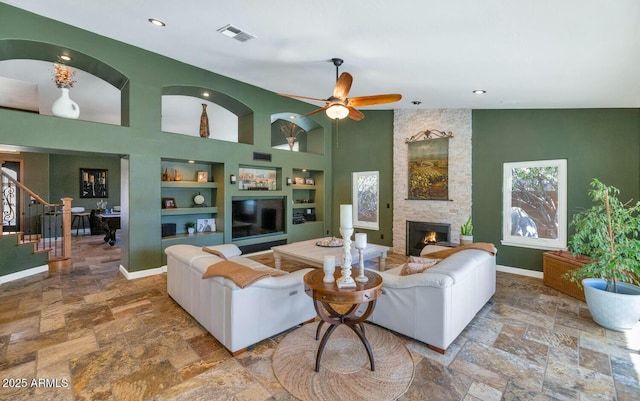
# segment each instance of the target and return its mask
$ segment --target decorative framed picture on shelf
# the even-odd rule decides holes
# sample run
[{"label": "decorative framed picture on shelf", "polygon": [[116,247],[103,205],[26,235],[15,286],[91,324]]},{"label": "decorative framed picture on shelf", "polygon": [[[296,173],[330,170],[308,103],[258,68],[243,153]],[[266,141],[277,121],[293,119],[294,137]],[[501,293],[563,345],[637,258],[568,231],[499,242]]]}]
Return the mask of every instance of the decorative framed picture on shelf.
[{"label": "decorative framed picture on shelf", "polygon": [[295,177],[295,184],[298,185],[304,185],[305,183],[305,179],[302,177]]},{"label": "decorative framed picture on shelf", "polygon": [[216,230],[216,226],[215,219],[211,218],[212,219],[197,219],[197,232],[215,232]]},{"label": "decorative framed picture on shelf", "polygon": [[353,191],[352,195],[353,203],[353,224],[354,228],[359,228],[377,230],[379,229],[379,171],[369,171],[367,172],[353,172]]},{"label": "decorative framed picture on shelf", "polygon": [[162,198],[162,208],[165,209],[177,208],[177,204],[176,203],[175,198]]},{"label": "decorative framed picture on shelf", "polygon": [[315,185],[315,180],[313,178],[307,177],[305,179],[305,185]]},{"label": "decorative framed picture on shelf", "polygon": [[206,171],[197,171],[197,182],[208,182],[208,172]]},{"label": "decorative framed picture on shelf", "polygon": [[108,169],[98,169],[80,168],[80,198],[108,198]]}]

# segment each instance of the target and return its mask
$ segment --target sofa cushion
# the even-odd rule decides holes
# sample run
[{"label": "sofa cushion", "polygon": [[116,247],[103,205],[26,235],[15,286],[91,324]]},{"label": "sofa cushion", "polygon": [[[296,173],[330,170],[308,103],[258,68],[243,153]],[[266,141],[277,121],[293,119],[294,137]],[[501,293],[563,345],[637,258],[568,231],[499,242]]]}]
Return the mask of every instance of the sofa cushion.
[{"label": "sofa cushion", "polygon": [[[200,247],[195,246],[186,244],[178,244],[176,245],[171,245],[165,249],[165,254],[174,258],[179,261],[183,264],[189,266],[193,266],[196,261],[200,259],[215,258],[218,260],[221,260],[221,258],[215,256],[207,253],[203,253]],[[215,263],[212,259],[208,264]]]},{"label": "sofa cushion", "polygon": [[234,244],[220,244],[222,245],[206,246],[202,247],[202,250],[220,257],[224,259],[229,259],[241,255],[242,251]]},{"label": "sofa cushion", "polygon": [[441,246],[437,245],[427,245],[420,251],[420,256],[423,256],[427,254],[431,253],[448,249],[450,249],[450,247]]}]

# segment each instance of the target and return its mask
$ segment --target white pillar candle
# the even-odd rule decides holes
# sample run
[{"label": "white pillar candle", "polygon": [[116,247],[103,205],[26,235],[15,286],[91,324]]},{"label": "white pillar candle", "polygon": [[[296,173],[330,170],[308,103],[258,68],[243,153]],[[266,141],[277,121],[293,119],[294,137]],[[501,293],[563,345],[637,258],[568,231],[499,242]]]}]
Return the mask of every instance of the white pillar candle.
[{"label": "white pillar candle", "polygon": [[323,266],[325,270],[330,269],[335,269],[335,256],[333,255],[325,255],[324,258],[324,266]]},{"label": "white pillar candle", "polygon": [[344,205],[340,205],[340,227],[345,228],[351,228],[353,227],[352,222],[352,205],[350,204],[342,204]]},{"label": "white pillar candle", "polygon": [[356,233],[355,236],[355,247],[361,249],[362,249],[366,248],[367,244],[367,234],[365,233]]},{"label": "white pillar candle", "polygon": [[323,282],[327,283],[331,283],[335,281],[334,275],[335,269],[335,256],[333,255],[325,255],[324,258],[324,263],[323,267],[324,273]]}]

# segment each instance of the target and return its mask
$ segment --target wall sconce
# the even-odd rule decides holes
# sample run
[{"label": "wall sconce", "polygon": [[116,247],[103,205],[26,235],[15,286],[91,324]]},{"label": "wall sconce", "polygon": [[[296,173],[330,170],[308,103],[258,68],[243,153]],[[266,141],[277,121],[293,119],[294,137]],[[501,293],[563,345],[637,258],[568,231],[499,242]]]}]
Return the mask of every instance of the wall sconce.
[{"label": "wall sconce", "polygon": [[236,182],[236,176],[235,174],[231,174],[230,177],[230,183],[232,184],[236,184],[237,180]]},{"label": "wall sconce", "polygon": [[292,179],[290,177],[286,177],[286,185],[289,186],[292,184]]}]

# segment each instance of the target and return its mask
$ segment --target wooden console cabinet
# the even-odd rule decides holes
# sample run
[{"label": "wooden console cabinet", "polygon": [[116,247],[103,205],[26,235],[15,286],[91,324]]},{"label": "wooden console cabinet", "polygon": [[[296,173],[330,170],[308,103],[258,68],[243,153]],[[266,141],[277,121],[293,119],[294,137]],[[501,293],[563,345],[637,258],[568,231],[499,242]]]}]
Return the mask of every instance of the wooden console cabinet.
[{"label": "wooden console cabinet", "polygon": [[570,251],[553,251],[544,253],[543,258],[543,283],[548,286],[577,299],[585,301],[584,290],[575,283],[561,277],[567,272],[578,268],[590,260],[585,257],[575,258]]}]

